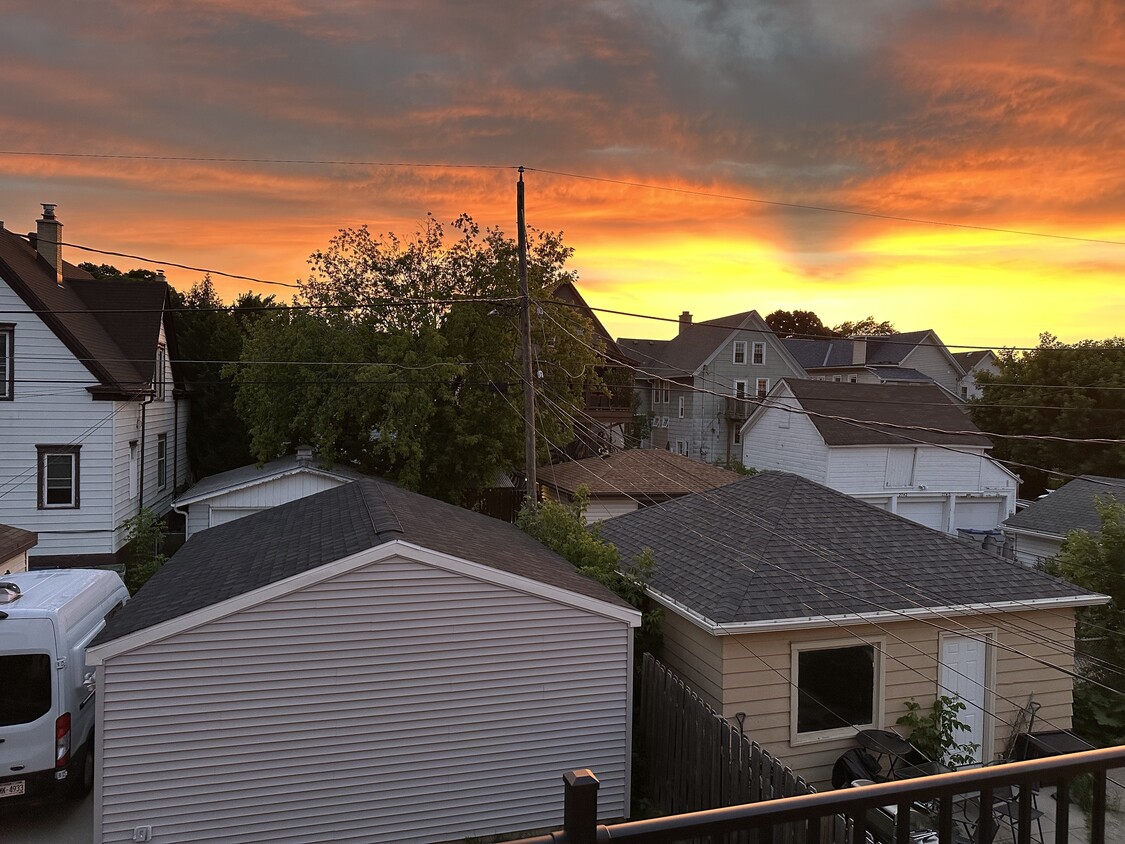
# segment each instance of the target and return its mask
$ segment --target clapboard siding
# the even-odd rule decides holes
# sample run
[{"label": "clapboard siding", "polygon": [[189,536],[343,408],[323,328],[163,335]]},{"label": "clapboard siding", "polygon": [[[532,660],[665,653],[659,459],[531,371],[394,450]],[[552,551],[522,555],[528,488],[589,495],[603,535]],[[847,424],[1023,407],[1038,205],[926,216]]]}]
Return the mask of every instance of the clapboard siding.
[{"label": "clapboard siding", "polygon": [[560,776],[566,769],[592,767],[602,781],[598,803],[605,817],[626,815],[630,669],[628,625],[521,592],[395,557],[109,659],[102,669],[101,841],[130,841],[134,825],[152,824],[155,837],[174,841],[303,842],[334,841],[392,842],[436,841],[561,824]]},{"label": "clapboard siding", "polygon": [[723,647],[720,639],[711,635],[675,612],[665,609],[662,624],[663,636],[661,659],[667,667],[697,693],[710,706],[717,711],[721,711],[723,694]]},{"label": "clapboard siding", "polygon": [[[828,483],[827,478],[829,451],[810,419],[805,415],[775,407],[771,407],[758,412],[753,425],[743,431],[742,461],[745,466],[763,470],[773,470],[791,472],[822,484]],[[798,407],[791,393],[785,388],[775,396],[770,403],[787,407]]]},{"label": "clapboard siding", "polygon": [[602,521],[632,512],[638,509],[637,501],[630,499],[593,498],[589,501],[585,515],[587,525]]},{"label": "clapboard siding", "polygon": [[[103,553],[113,552],[112,435],[115,414],[124,406],[116,402],[94,402],[85,388],[98,383],[93,376],[5,283],[0,282],[0,322],[15,324],[13,358],[15,381],[14,400],[0,402],[0,522],[39,533],[39,540],[30,557],[50,554]],[[37,510],[37,444],[80,444],[80,509]]]},{"label": "clapboard siding", "polygon": [[1061,548],[1062,539],[1037,536],[1007,531],[1008,535],[1014,538],[1016,559],[1025,565],[1034,566],[1058,554]]},{"label": "clapboard siding", "polygon": [[912,368],[927,375],[955,396],[960,396],[959,387],[962,373],[940,343],[939,339],[933,335],[928,335],[923,342],[915,346],[902,360],[900,365],[905,368]]},{"label": "clapboard siding", "polygon": [[[991,696],[991,745],[985,757],[991,759],[1007,742],[1016,711],[1032,696],[1043,705],[1039,722],[1043,729],[1068,729],[1071,724],[1071,679],[1068,672],[1073,668],[1073,610],[1062,609],[965,616],[934,621],[905,621],[876,625],[714,637],[722,646],[722,676],[717,678],[712,658],[697,658],[694,665],[682,665],[674,671],[695,688],[722,683],[722,713],[729,718],[744,711],[746,734],[814,784],[821,787],[830,781],[832,764],[839,755],[856,744],[853,737],[793,744],[791,740],[791,673],[793,644],[804,642],[836,641],[847,644],[878,643],[883,649],[882,713],[878,726],[890,729],[905,711],[907,699],[929,704],[937,694],[940,636],[942,632],[991,631],[998,644],[993,648],[994,680]],[[678,655],[707,653],[707,646],[698,641],[701,630],[689,631],[682,623],[665,624],[665,651]]]},{"label": "clapboard siding", "polygon": [[334,488],[350,480],[317,472],[303,470],[263,481],[250,486],[228,492],[218,492],[213,496],[195,502],[187,506],[187,538],[212,526],[211,511],[231,508],[243,510],[259,510],[268,508]]}]

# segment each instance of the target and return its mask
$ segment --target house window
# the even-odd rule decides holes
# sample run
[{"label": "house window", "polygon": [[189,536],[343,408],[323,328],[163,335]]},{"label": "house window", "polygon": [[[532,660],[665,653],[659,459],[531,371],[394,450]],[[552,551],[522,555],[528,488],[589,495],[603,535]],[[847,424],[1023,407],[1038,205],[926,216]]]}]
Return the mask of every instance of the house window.
[{"label": "house window", "polygon": [[759,398],[765,398],[769,391],[769,378],[758,378],[756,382],[756,393]]},{"label": "house window", "polygon": [[660,386],[659,382],[653,382],[651,403],[654,406],[660,402],[661,392]]},{"label": "house window", "polygon": [[676,452],[681,455],[685,455],[686,451],[685,442],[682,440],[676,440]]},{"label": "house window", "polygon": [[741,444],[741,428],[736,426],[734,429],[733,438],[733,443],[736,445]]},{"label": "house window", "polygon": [[858,383],[858,376],[856,375],[852,375],[848,378],[849,383]]},{"label": "house window", "polygon": [[732,362],[735,364],[746,364],[746,341],[735,341],[733,344],[733,353]]},{"label": "house window", "polygon": [[670,401],[670,385],[668,382],[664,382],[663,386],[662,395],[664,404],[668,404]]},{"label": "house window", "polygon": [[667,429],[669,424],[669,417],[665,416],[661,420],[661,427]]},{"label": "house window", "polygon": [[874,644],[850,645],[821,642],[794,645],[792,661],[793,682],[792,687],[791,726],[793,738],[822,739],[836,734],[853,736],[856,728],[870,727],[881,722],[880,696],[882,665],[879,651]]},{"label": "house window", "polygon": [[685,399],[682,395],[678,399],[678,418],[684,418],[685,414]]},{"label": "house window", "polygon": [[139,449],[137,440],[131,440],[129,443],[129,499],[137,498],[139,486]]},{"label": "house window", "polygon": [[763,365],[765,361],[765,342],[754,342],[752,348],[752,363],[755,365]]},{"label": "house window", "polygon": [[968,386],[963,386],[960,387],[961,397],[964,400],[968,399]]},{"label": "house window", "polygon": [[159,434],[157,440],[157,455],[156,464],[158,488],[163,490],[167,485],[167,434]]},{"label": "house window", "polygon": [[80,471],[79,456],[80,445],[37,445],[38,461],[38,509],[70,508],[74,509],[80,507],[79,482]]},{"label": "house window", "polygon": [[836,382],[841,382],[843,378],[839,375],[835,375],[834,377],[833,375],[833,381]]},{"label": "house window", "polygon": [[747,382],[744,380],[734,380],[734,393],[735,397],[741,399],[746,398],[747,392]]},{"label": "house window", "polygon": [[14,340],[14,324],[0,324],[0,400],[12,400],[14,395],[14,366],[13,362]]},{"label": "house window", "polygon": [[154,377],[154,381],[155,399],[159,401],[165,400],[165,379],[167,356],[166,347],[163,343],[158,345]]}]

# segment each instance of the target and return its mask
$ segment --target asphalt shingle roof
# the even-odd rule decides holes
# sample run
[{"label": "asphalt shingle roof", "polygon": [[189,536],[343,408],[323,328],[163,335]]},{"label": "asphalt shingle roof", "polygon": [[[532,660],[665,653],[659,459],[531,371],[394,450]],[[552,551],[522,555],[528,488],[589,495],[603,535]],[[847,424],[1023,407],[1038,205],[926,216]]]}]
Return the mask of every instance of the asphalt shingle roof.
[{"label": "asphalt shingle roof", "polygon": [[1002,524],[1009,527],[1065,537],[1071,530],[1082,529],[1092,533],[1101,531],[1101,522],[1095,505],[1097,499],[1125,502],[1125,479],[1120,479],[1090,475],[1085,475],[1071,481],[1008,519]]},{"label": "asphalt shingle roof", "polygon": [[343,464],[336,464],[330,468],[323,466],[315,459],[307,465],[300,462],[294,453],[267,462],[261,465],[253,464],[226,471],[203,479],[189,489],[175,501],[175,505],[180,506],[247,484],[265,481],[303,468],[333,475],[347,481],[356,480],[367,476]]},{"label": "asphalt shingle roof", "polygon": [[994,353],[989,350],[978,350],[976,351],[969,351],[952,353],[952,356],[966,374],[976,365]]},{"label": "asphalt shingle roof", "polygon": [[137,280],[96,280],[83,270],[64,262],[63,285],[57,285],[55,272],[27,241],[0,227],[0,275],[96,377],[102,386],[127,390],[140,390],[149,385],[153,377],[162,312],[169,291],[166,283]]},{"label": "asphalt shingle roof", "polygon": [[785,338],[783,342],[787,350],[807,369],[813,368],[864,365],[898,365],[932,333],[931,329],[866,337],[862,342],[866,343],[864,360],[858,364],[853,362],[853,344],[857,341],[847,338]]},{"label": "asphalt shingle roof", "polygon": [[632,338],[619,338],[618,345],[625,353],[638,362],[639,368],[660,377],[669,378],[685,377],[694,373],[735,329],[756,312],[748,311],[705,321],[682,326],[677,336],[667,340],[656,340]]},{"label": "asphalt shingle roof", "polygon": [[[819,414],[865,421],[863,426],[814,415],[808,416],[828,446],[856,445],[907,444],[915,443],[980,447],[991,447],[991,441],[979,431],[961,405],[947,392],[932,384],[866,384],[796,379],[785,379],[784,383],[791,390],[803,409]],[[970,432],[965,434],[891,428],[890,424]]]},{"label": "asphalt shingle roof", "polygon": [[192,537],[113,618],[92,644],[101,644],[398,539],[619,606],[629,606],[603,585],[579,574],[571,564],[511,524],[408,491],[381,479],[365,478],[200,532]]},{"label": "asphalt shingle roof", "polygon": [[605,521],[601,525],[601,536],[616,545],[626,560],[650,548],[655,564],[649,586],[715,623],[725,624],[1060,598],[1086,597],[1096,594],[987,553],[972,545],[789,473],[766,472],[717,489],[680,498]]},{"label": "asphalt shingle roof", "polygon": [[690,493],[703,491],[734,482],[741,477],[737,473],[661,449],[627,449],[602,457],[593,457],[540,468],[537,476],[542,485],[570,494],[574,494],[581,485],[585,485],[594,497],[628,497],[646,501],[661,500]]},{"label": "asphalt shingle roof", "polygon": [[0,524],[0,563],[4,562],[36,545],[38,537],[37,533],[12,526]]}]

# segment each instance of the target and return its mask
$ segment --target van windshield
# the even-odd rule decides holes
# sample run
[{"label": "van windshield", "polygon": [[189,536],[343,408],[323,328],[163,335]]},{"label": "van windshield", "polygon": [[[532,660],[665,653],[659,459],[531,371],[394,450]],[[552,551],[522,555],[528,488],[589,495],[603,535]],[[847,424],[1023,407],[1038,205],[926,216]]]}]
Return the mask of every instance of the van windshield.
[{"label": "van windshield", "polygon": [[32,654],[0,655],[0,726],[7,726],[30,723],[43,715],[51,709],[51,661],[48,653],[34,653]]}]

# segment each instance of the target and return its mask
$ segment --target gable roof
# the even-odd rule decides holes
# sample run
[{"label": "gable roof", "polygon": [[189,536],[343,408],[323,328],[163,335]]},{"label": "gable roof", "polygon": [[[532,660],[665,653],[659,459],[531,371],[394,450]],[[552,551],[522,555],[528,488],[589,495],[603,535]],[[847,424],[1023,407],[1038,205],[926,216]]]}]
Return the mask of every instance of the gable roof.
[{"label": "gable roof", "polygon": [[[776,337],[756,311],[752,310],[706,321],[682,324],[676,337],[665,340],[633,338],[620,338],[617,345],[636,361],[639,368],[657,377],[673,379],[691,376],[703,365],[739,330],[759,335],[754,339],[766,342]],[[789,360],[794,369],[800,371],[801,366],[780,342],[775,348]]]},{"label": "gable roof", "polygon": [[[830,446],[928,444],[991,448],[991,441],[979,431],[961,405],[943,389],[933,384],[867,384],[795,379],[783,379],[774,389],[778,392],[787,387],[803,409],[811,412],[809,418],[826,444]],[[939,429],[943,431],[963,431],[969,433],[946,433],[924,430],[902,430],[891,425]],[[864,421],[862,425],[830,419],[828,415]],[[746,423],[749,427],[763,411],[765,407],[756,411]]]},{"label": "gable roof", "polygon": [[37,544],[38,537],[37,533],[12,526],[0,524],[0,562],[6,561],[28,550]]},{"label": "gable roof", "polygon": [[289,454],[261,465],[253,464],[213,475],[201,480],[173,502],[174,507],[187,506],[195,502],[239,489],[253,486],[288,475],[304,472],[337,477],[344,481],[351,481],[368,476],[341,463],[330,468],[322,466],[317,462],[304,462],[295,454]]},{"label": "gable roof", "polygon": [[1101,521],[1095,505],[1097,499],[1111,499],[1125,503],[1125,479],[1085,475],[1067,483],[1003,522],[1006,527],[1065,537],[1070,531],[1080,529],[1095,533],[1101,531]]},{"label": "gable roof", "polygon": [[511,524],[405,490],[386,481],[368,477],[194,534],[111,621],[91,644],[98,645],[254,591],[269,585],[399,539],[407,542],[619,607],[630,606],[604,586],[578,573],[571,564]]},{"label": "gable roof", "polygon": [[631,362],[631,358],[624,353],[606,329],[596,314],[590,307],[575,285],[568,281],[559,285],[552,294],[553,299],[570,304],[577,307],[584,317],[591,321],[596,336],[601,340],[603,345],[602,352],[606,358],[620,362],[627,363]]},{"label": "gable roof", "polygon": [[995,353],[991,350],[977,350],[951,353],[958,364],[966,374],[974,367],[989,357],[995,357]]},{"label": "gable roof", "polygon": [[96,280],[86,272],[68,263],[63,262],[63,285],[56,284],[56,273],[28,241],[0,227],[0,275],[100,383],[93,392],[133,393],[150,388],[154,373],[160,326],[168,296],[168,285],[163,282],[136,280]]},{"label": "gable roof", "polygon": [[828,618],[878,615],[893,619],[957,607],[1020,610],[1030,603],[1069,605],[1104,602],[1104,597],[983,551],[971,545],[795,475],[767,471],[714,490],[690,495],[601,522],[601,537],[616,544],[625,560],[650,548],[655,566],[648,585],[655,597],[705,625],[774,625],[781,621],[812,626],[829,626]]},{"label": "gable roof", "polygon": [[[786,338],[782,341],[787,350],[807,369],[834,367],[900,365],[904,359],[929,337],[933,338],[933,345],[943,350],[953,361],[956,366],[961,366],[955,355],[951,355],[931,328],[924,330],[883,335],[874,335],[852,338]],[[858,364],[853,362],[853,351],[855,342],[865,342],[864,360]]]},{"label": "gable roof", "polygon": [[583,484],[594,497],[626,497],[650,502],[707,490],[737,481],[741,476],[730,470],[704,463],[661,449],[627,449],[600,456],[542,467],[537,470],[540,484],[572,496]]}]

